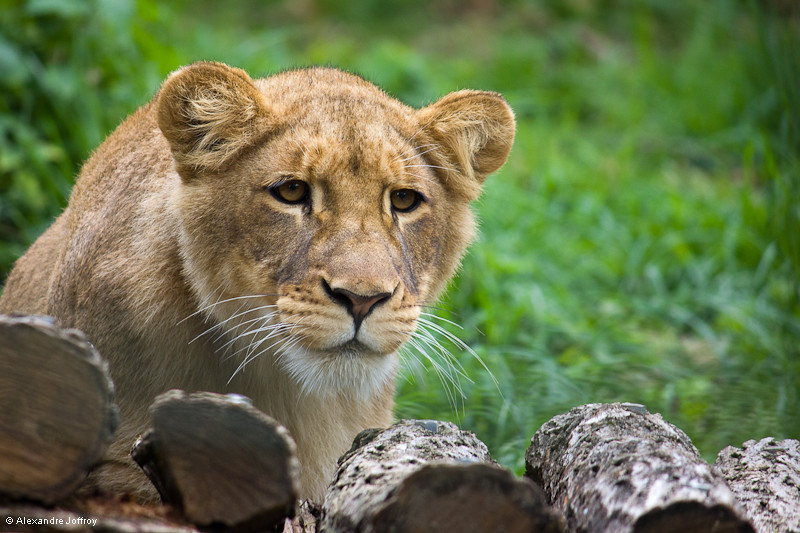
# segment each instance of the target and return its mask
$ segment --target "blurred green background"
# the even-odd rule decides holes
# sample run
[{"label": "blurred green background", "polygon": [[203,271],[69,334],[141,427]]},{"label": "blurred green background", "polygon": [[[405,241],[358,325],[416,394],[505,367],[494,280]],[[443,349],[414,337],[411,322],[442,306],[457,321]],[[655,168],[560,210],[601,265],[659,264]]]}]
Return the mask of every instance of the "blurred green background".
[{"label": "blurred green background", "polygon": [[471,354],[449,344],[456,363],[441,380],[429,363],[409,355],[398,393],[398,417],[452,419],[482,437],[500,462],[518,471],[530,436],[549,417],[586,402],[630,401],[642,403],[686,431],[709,461],[724,446],[766,436],[800,438],[800,30],[796,2],[727,0],[355,1],[314,0],[247,2],[124,0],[0,0],[0,278],[5,278],[13,262],[63,208],[80,165],[125,116],[150,99],[164,77],[174,68],[198,59],[222,60],[259,76],[298,66],[329,63],[364,75],[410,105],[422,106],[455,89],[472,88],[502,91],[518,114],[518,137],[507,166],[489,179],[477,207],[483,229],[437,313],[461,327],[437,321],[472,346],[494,377]]}]

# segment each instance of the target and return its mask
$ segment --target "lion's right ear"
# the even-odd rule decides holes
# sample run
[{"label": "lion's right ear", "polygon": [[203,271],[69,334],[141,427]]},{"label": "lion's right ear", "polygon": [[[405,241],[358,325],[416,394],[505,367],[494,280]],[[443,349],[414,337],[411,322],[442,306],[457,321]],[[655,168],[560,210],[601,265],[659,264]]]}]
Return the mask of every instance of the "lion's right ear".
[{"label": "lion's right ear", "polygon": [[159,127],[169,142],[178,171],[186,181],[202,170],[218,170],[243,148],[250,145],[267,132],[274,123],[274,115],[264,97],[246,72],[220,63],[198,62],[176,71],[164,82],[158,94],[157,113]]}]

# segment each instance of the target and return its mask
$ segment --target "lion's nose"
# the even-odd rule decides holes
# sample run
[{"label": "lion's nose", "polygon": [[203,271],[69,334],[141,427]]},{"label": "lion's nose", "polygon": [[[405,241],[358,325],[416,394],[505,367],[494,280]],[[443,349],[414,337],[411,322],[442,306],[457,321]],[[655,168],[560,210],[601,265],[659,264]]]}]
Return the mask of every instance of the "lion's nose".
[{"label": "lion's nose", "polygon": [[324,287],[329,296],[337,302],[345,307],[353,317],[357,332],[364,318],[376,307],[390,298],[392,293],[384,292],[367,295],[358,294],[342,288],[331,288],[327,282],[323,281]]}]

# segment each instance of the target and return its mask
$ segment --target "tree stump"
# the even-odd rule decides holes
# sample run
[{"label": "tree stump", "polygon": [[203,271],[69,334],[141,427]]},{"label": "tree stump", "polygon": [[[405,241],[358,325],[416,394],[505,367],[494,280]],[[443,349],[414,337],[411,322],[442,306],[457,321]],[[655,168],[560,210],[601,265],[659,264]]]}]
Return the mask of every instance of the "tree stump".
[{"label": "tree stump", "polygon": [[666,422],[657,414],[650,414],[641,406],[633,404],[591,404],[575,408],[550,420],[537,431],[526,454],[527,475],[542,486],[550,501],[565,514],[571,531],[596,533],[607,532],[645,532],[654,533],[683,532],[753,532],[728,486],[701,458],[689,439],[681,430]]},{"label": "tree stump", "polygon": [[742,449],[729,446],[720,452],[714,465],[720,472],[738,499],[743,505],[757,532],[762,533],[800,533],[800,441],[788,439],[776,442],[773,438],[765,438],[758,442],[752,440],[745,442]]},{"label": "tree stump", "polygon": [[299,465],[295,456],[295,445],[286,429],[256,408],[243,396],[206,393],[187,394],[182,391],[173,390],[158,396],[151,408],[154,427],[134,445],[132,456],[153,482],[165,502],[175,506],[191,522],[203,527],[223,527],[241,530],[263,530],[272,528],[293,515],[299,480]]},{"label": "tree stump", "polygon": [[113,401],[114,391],[106,364],[80,331],[56,327],[49,317],[25,316],[0,316],[0,493],[12,499],[29,499],[51,504],[69,496],[84,479],[89,469],[102,458],[120,419]]},{"label": "tree stump", "polygon": [[563,519],[547,506],[540,490],[527,480],[516,479],[511,473],[495,465],[485,445],[473,435],[445,422],[419,421],[405,421],[379,433],[373,430],[361,434],[354,444],[354,448],[340,460],[340,466],[323,505],[321,531],[329,533],[405,533],[418,533],[452,531],[463,532],[563,532]]}]

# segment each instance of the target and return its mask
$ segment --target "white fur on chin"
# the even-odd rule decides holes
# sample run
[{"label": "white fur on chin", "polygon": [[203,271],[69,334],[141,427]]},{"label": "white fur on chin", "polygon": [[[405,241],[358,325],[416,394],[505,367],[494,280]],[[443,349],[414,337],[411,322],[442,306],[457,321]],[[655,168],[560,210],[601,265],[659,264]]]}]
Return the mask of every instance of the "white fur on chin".
[{"label": "white fur on chin", "polygon": [[339,395],[346,395],[360,402],[368,401],[374,398],[386,388],[396,378],[399,362],[397,354],[393,353],[386,355],[363,355],[351,353],[343,353],[334,355],[321,353],[299,346],[293,346],[282,350],[277,359],[279,363],[286,372],[300,387],[302,394],[324,398]]}]

